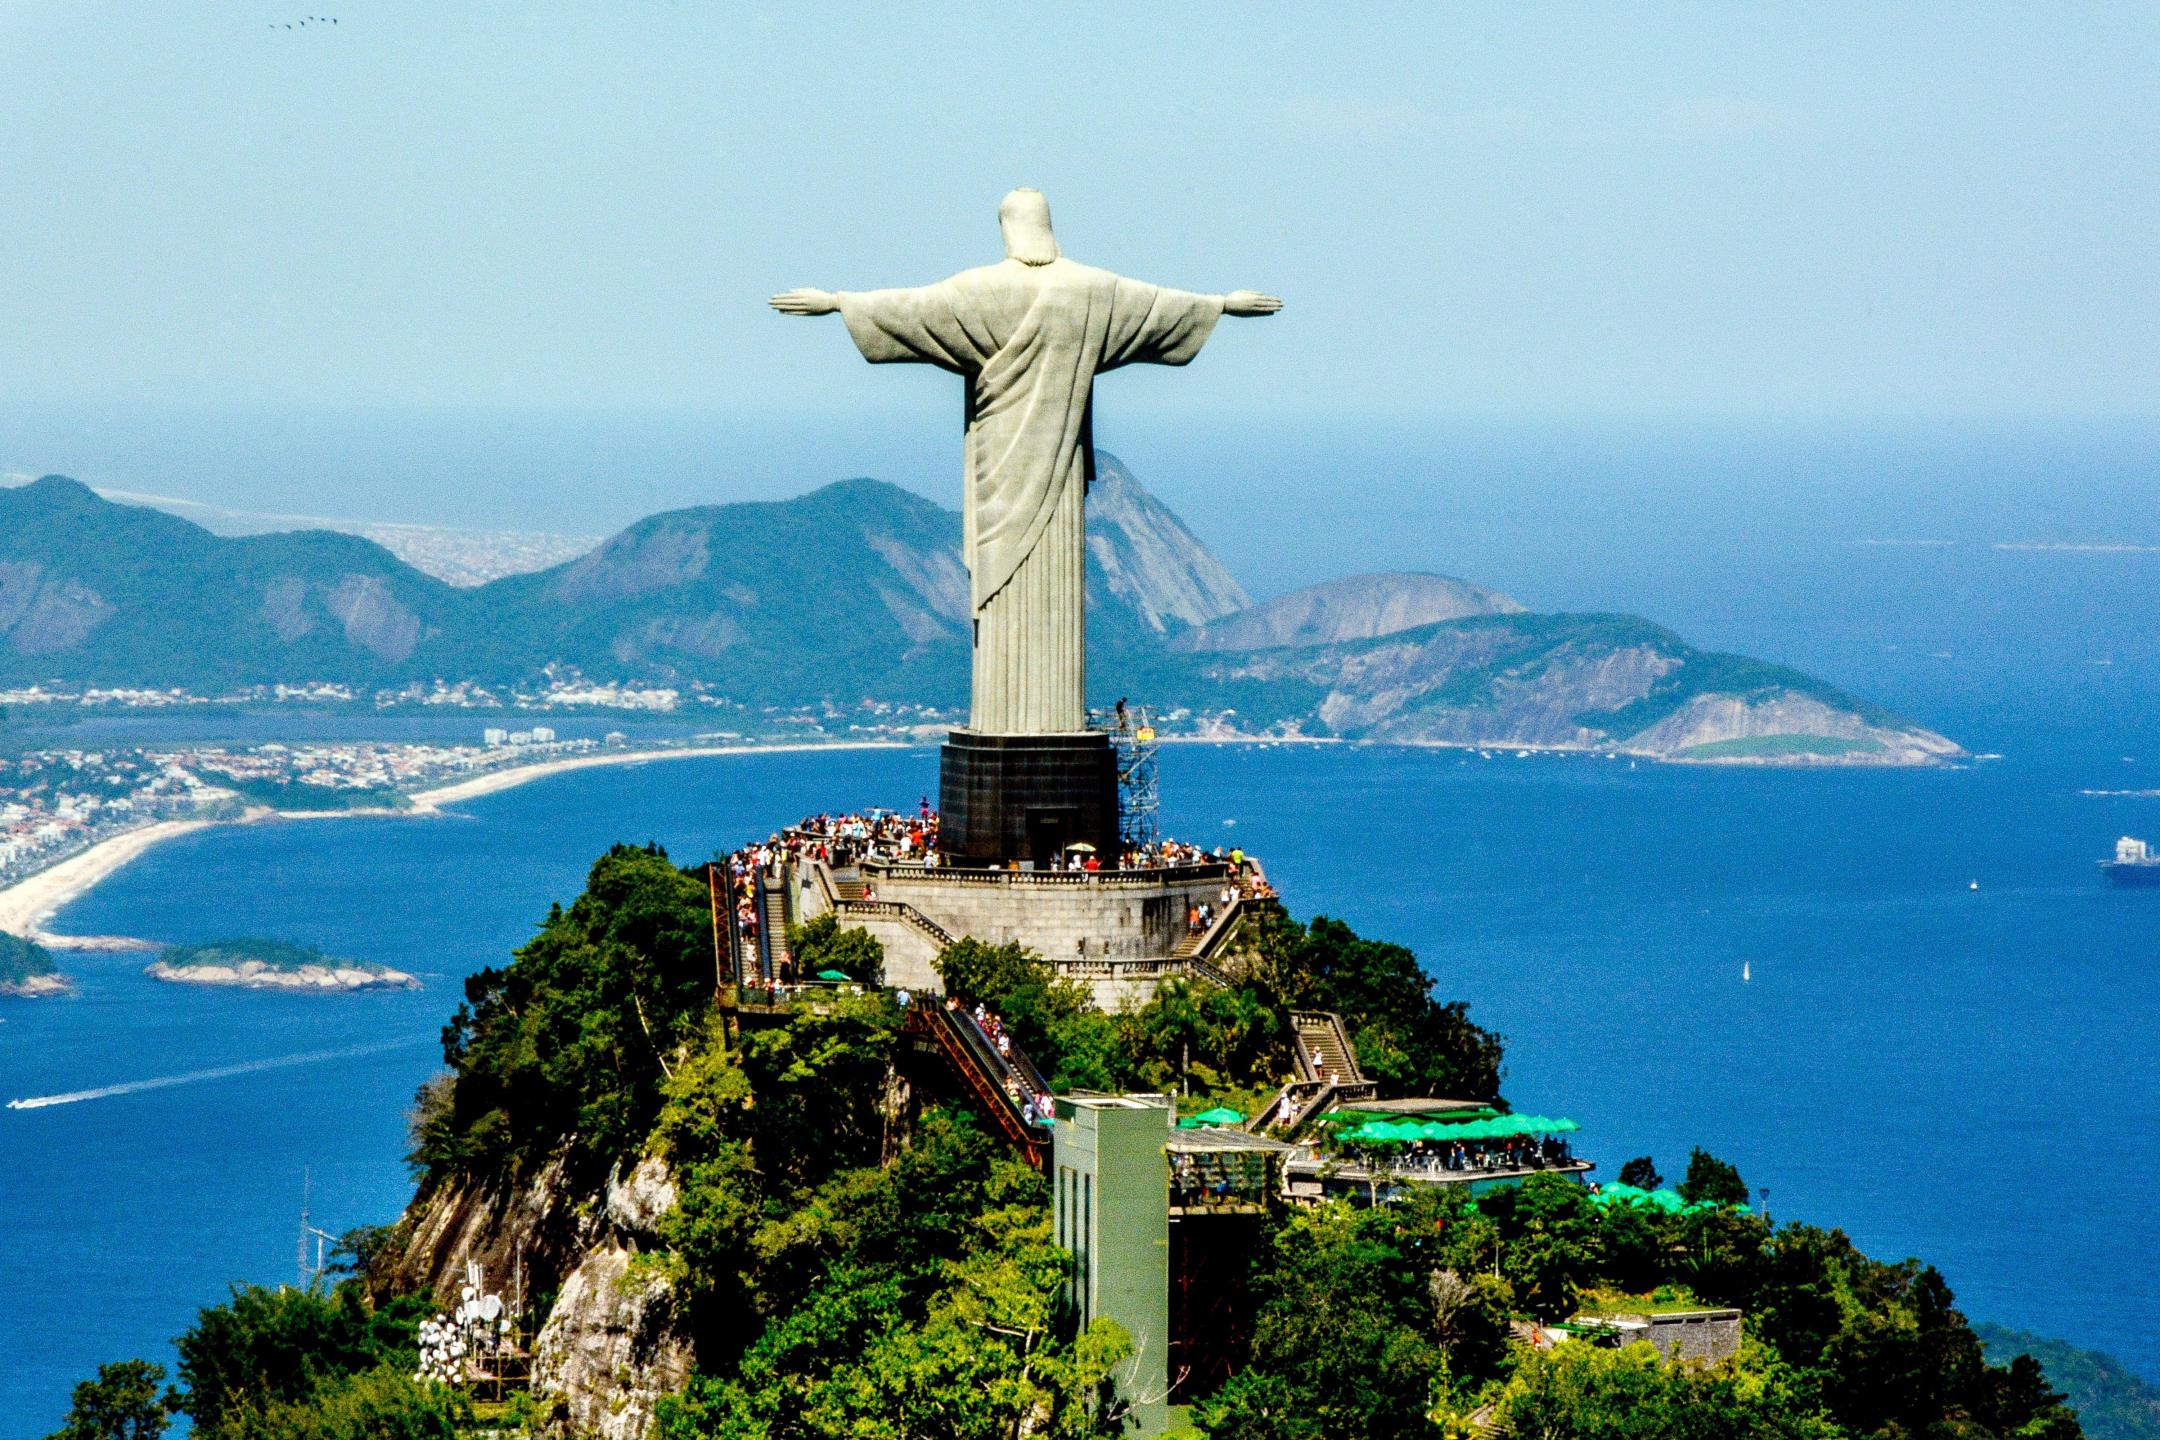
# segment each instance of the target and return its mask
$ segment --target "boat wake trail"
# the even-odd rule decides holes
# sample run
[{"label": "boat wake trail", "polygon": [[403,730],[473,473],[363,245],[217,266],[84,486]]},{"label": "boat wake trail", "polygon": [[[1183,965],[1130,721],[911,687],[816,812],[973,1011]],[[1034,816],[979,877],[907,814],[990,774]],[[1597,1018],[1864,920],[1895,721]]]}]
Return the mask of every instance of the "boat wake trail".
[{"label": "boat wake trail", "polygon": [[424,1043],[419,1036],[331,1050],[300,1053],[63,1093],[9,1100],[6,1109],[27,1110],[98,1100],[146,1091],[221,1079],[339,1059],[353,1058]]}]

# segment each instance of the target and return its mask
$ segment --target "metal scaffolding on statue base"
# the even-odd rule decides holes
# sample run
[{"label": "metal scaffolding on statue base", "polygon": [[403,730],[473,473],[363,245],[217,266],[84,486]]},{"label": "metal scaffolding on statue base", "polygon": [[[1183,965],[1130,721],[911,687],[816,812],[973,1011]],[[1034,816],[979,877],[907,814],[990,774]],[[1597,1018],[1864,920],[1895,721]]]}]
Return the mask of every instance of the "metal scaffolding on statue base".
[{"label": "metal scaffolding on statue base", "polygon": [[1110,712],[1090,712],[1090,727],[1108,735],[1117,761],[1121,844],[1129,849],[1151,847],[1159,838],[1158,738],[1148,708],[1132,706],[1121,698]]}]

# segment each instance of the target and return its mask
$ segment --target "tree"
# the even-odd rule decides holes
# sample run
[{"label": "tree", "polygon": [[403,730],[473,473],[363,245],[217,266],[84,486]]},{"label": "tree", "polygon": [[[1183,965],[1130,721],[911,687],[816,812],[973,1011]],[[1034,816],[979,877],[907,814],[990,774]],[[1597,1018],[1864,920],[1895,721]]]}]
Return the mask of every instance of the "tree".
[{"label": "tree", "polygon": [[659,1111],[661,1083],[674,1055],[702,1027],[715,980],[708,892],[703,874],[678,870],[658,847],[615,846],[593,865],[584,892],[567,910],[557,907],[507,968],[484,970],[466,980],[466,1000],[444,1032],[444,1057],[455,1079],[447,1095],[423,1093],[414,1159],[431,1173],[500,1173],[536,1163],[566,1146],[582,1174],[597,1174],[637,1149]]},{"label": "tree", "polygon": [[1731,1205],[1746,1205],[1748,1196],[1747,1187],[1736,1167],[1712,1155],[1698,1146],[1691,1150],[1686,1176],[1678,1187],[1680,1194],[1689,1201]]},{"label": "tree", "polygon": [[1095,1007],[1086,986],[1059,977],[1040,955],[1018,944],[991,945],[965,938],[943,949],[934,962],[948,992],[966,1003],[981,1003],[996,1013],[1012,1038],[1056,1088],[1113,1088],[1125,1082],[1128,1068],[1115,1023]]},{"label": "tree", "polygon": [[1581,1186],[1570,1177],[1549,1172],[1532,1176],[1521,1185],[1480,1198],[1479,1209],[1497,1222],[1501,1236],[1501,1271],[1513,1288],[1518,1305],[1550,1324],[1570,1317],[1577,1308],[1581,1289],[1597,1276],[1603,1257],[1598,1212]]},{"label": "tree", "polygon": [[1776,1363],[1758,1351],[1743,1355],[1741,1365],[1713,1371],[1694,1366],[1665,1364],[1648,1344],[1635,1344],[1619,1350],[1572,1342],[1550,1352],[1529,1354],[1506,1391],[1499,1410],[1515,1440],[1785,1440],[1838,1440],[1842,1433]]},{"label": "tree", "polygon": [[1244,1372],[1195,1409],[1206,1433],[1223,1438],[1357,1436],[1385,1440],[1430,1436],[1427,1413],[1445,1381],[1447,1358],[1433,1335],[1435,1308],[1427,1271],[1403,1251],[1404,1238],[1418,1232],[1389,1210],[1357,1211],[1341,1201],[1300,1212],[1280,1224],[1254,1278],[1257,1303],[1251,1361]]},{"label": "tree", "polygon": [[301,1402],[271,1405],[259,1418],[252,1418],[244,1431],[245,1440],[461,1440],[473,1430],[472,1408],[462,1393],[445,1386],[415,1381],[408,1372],[396,1367],[384,1366],[328,1383]]},{"label": "tree", "polygon": [[1647,1155],[1630,1159],[1623,1163],[1618,1178],[1620,1183],[1645,1190],[1656,1190],[1663,1186],[1663,1178],[1656,1168],[1653,1158]]},{"label": "tree", "polygon": [[339,1237],[330,1253],[330,1270],[332,1274],[365,1276],[380,1256],[397,1247],[401,1238],[399,1226],[368,1226],[350,1228]]},{"label": "tree", "polygon": [[829,969],[846,974],[851,980],[870,987],[883,984],[885,954],[883,945],[863,927],[840,928],[836,914],[828,910],[799,926],[789,927],[788,941],[798,977],[812,978]]},{"label": "tree", "polygon": [[1255,984],[1220,985],[1173,978],[1163,982],[1147,1005],[1118,1018],[1119,1066],[1142,1085],[1203,1095],[1223,1086],[1273,1086],[1285,1066],[1288,1032],[1285,1016]]},{"label": "tree", "polygon": [[386,1364],[408,1371],[418,1358],[413,1331],[428,1307],[417,1296],[376,1309],[367,1304],[359,1282],[345,1281],[332,1292],[236,1285],[228,1303],[200,1311],[196,1324],[176,1341],[184,1390],[177,1406],[193,1420],[196,1435],[208,1440],[255,1440],[254,1421],[276,1409],[308,1406],[325,1386]]},{"label": "tree", "polygon": [[159,1393],[167,1374],[162,1366],[138,1359],[100,1365],[96,1378],[80,1382],[73,1388],[71,1405],[60,1427],[47,1440],[156,1440],[167,1431],[173,1393]]},{"label": "tree", "polygon": [[1493,1098],[1499,1093],[1503,1049],[1501,1037],[1472,1023],[1462,1002],[1439,1002],[1413,952],[1401,946],[1361,938],[1344,923],[1317,915],[1306,927],[1281,916],[1261,926],[1259,973],[1287,1005],[1337,1011],[1349,1022],[1360,1066],[1386,1089],[1400,1095]]}]

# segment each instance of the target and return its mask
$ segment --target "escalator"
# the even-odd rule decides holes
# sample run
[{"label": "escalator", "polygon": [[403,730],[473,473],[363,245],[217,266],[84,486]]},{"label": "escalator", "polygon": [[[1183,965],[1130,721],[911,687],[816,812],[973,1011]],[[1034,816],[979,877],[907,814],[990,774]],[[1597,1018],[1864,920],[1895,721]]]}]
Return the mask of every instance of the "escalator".
[{"label": "escalator", "polygon": [[1029,1120],[1025,1101],[1030,1097],[1046,1102],[1050,1092],[1046,1081],[1016,1045],[1003,1054],[967,1011],[948,1008],[927,997],[908,1008],[902,1028],[924,1048],[938,1054],[996,1128],[1037,1169],[1045,1168],[1049,1148],[1050,1126]]}]

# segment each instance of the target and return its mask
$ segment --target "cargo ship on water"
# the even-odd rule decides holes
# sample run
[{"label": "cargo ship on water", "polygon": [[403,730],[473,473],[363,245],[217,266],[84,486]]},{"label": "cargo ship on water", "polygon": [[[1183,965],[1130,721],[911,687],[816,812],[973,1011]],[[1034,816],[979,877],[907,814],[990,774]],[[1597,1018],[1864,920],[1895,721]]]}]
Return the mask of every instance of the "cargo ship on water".
[{"label": "cargo ship on water", "polygon": [[2160,854],[2144,841],[2124,836],[2117,842],[2114,860],[2100,862],[2102,874],[2117,887],[2160,887]]}]

